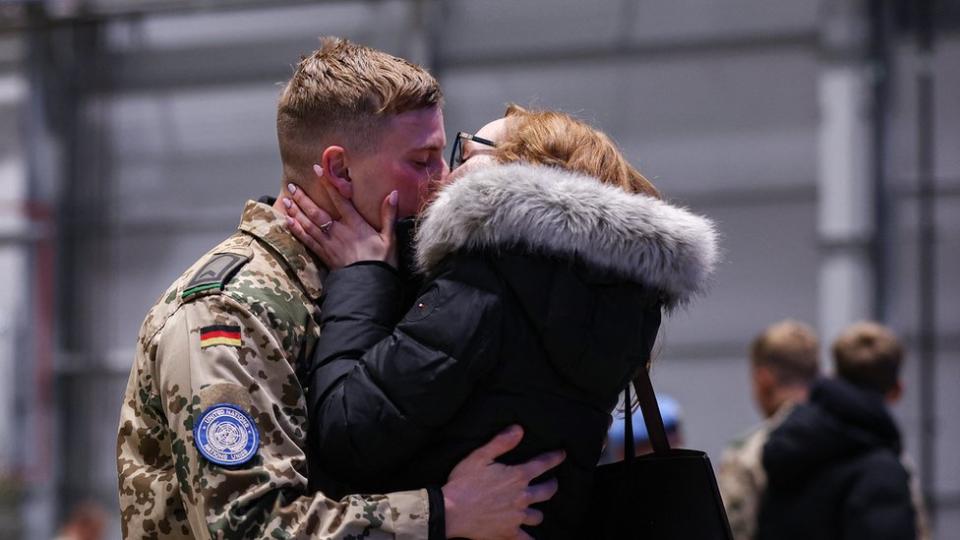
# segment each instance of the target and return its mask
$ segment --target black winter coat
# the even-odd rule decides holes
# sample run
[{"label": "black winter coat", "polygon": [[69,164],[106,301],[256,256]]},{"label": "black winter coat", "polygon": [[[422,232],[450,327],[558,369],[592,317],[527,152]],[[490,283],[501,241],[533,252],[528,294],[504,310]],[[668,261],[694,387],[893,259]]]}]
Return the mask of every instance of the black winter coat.
[{"label": "black winter coat", "polygon": [[763,464],[768,476],[768,487],[759,513],[758,538],[783,540],[798,539],[888,540],[913,539],[916,534],[915,514],[910,494],[908,474],[900,460],[901,447],[900,434],[880,394],[857,387],[841,379],[823,379],[812,387],[809,403],[798,406],[770,436],[763,452]]},{"label": "black winter coat", "polygon": [[565,449],[568,458],[556,471],[560,492],[542,507],[546,521],[532,533],[547,538],[567,538],[577,527],[618,392],[650,356],[664,307],[674,307],[701,290],[715,260],[714,232],[709,221],[646,196],[628,194],[590,178],[544,167],[509,165],[477,171],[446,188],[431,207],[418,230],[417,259],[428,279],[412,307],[403,306],[401,281],[395,272],[381,264],[357,264],[329,274],[325,287],[321,325],[308,394],[312,483],[329,495],[357,492],[384,492],[442,485],[457,462],[510,424],[520,424],[526,433],[520,446],[501,458],[504,463],[519,463],[548,450]]}]

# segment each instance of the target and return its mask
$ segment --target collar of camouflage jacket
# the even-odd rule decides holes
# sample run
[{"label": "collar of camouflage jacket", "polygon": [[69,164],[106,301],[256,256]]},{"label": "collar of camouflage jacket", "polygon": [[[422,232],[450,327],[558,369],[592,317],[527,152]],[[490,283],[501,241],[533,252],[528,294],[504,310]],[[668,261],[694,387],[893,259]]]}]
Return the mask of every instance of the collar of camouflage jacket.
[{"label": "collar of camouflage jacket", "polygon": [[297,277],[309,297],[314,301],[320,297],[322,290],[322,280],[327,270],[309,253],[305,246],[294,237],[286,227],[285,216],[269,205],[251,200],[246,203],[238,229],[258,238],[270,246]]}]

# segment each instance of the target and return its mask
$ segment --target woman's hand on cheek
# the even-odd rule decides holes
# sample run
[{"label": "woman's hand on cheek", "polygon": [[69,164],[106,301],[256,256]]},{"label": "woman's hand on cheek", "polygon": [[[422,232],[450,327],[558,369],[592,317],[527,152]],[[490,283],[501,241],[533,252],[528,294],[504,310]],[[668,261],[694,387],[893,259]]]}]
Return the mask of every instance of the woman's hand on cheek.
[{"label": "woman's hand on cheek", "polygon": [[326,253],[323,247],[323,243],[326,239],[325,230],[332,226],[333,220],[332,216],[315,204],[311,198],[305,194],[303,190],[291,183],[286,187],[291,196],[283,198],[283,202],[287,215],[287,226],[294,236],[329,267]]},{"label": "woman's hand on cheek", "polygon": [[321,208],[300,189],[292,184],[287,188],[291,195],[283,201],[288,213],[287,225],[293,234],[332,271],[360,261],[377,260],[386,262],[397,267],[394,233],[394,226],[397,210],[397,196],[395,191],[386,197],[381,208],[382,230],[378,232],[370,226],[356,210],[351,201],[332,185],[328,178],[322,176],[322,168],[318,173],[320,183],[333,206],[332,210],[339,214],[339,220],[334,220],[330,213]]},{"label": "woman's hand on cheek", "polygon": [[324,177],[319,181],[340,217],[327,231],[328,244],[323,247],[330,253],[344,266],[362,261],[383,261],[397,268],[397,253],[394,229],[397,213],[398,194],[393,190],[382,202],[380,212],[382,226],[380,232],[373,228],[357,211],[350,200],[344,197],[341,190],[334,186],[332,179]]}]

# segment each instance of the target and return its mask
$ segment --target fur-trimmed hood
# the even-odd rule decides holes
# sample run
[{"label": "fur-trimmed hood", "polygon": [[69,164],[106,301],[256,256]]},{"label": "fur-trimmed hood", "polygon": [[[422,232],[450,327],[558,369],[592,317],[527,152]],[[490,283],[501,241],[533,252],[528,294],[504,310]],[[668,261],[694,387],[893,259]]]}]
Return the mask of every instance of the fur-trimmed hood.
[{"label": "fur-trimmed hood", "polygon": [[417,234],[416,260],[420,270],[428,273],[446,256],[458,250],[506,249],[520,246],[532,252],[579,260],[661,290],[668,308],[683,304],[704,291],[718,258],[717,234],[711,220],[645,195],[631,194],[593,178],[552,167],[523,164],[508,164],[481,169],[470,173],[445,188],[425,213]]}]

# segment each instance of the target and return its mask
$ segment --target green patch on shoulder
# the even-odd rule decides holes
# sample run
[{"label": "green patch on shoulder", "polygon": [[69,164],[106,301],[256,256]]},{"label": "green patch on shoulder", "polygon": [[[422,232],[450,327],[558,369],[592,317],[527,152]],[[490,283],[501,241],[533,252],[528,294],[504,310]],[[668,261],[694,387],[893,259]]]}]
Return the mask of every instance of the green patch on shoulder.
[{"label": "green patch on shoulder", "polygon": [[184,285],[181,297],[186,300],[207,294],[219,293],[236,273],[250,260],[251,256],[235,253],[217,253],[210,258],[193,276],[188,283]]}]

